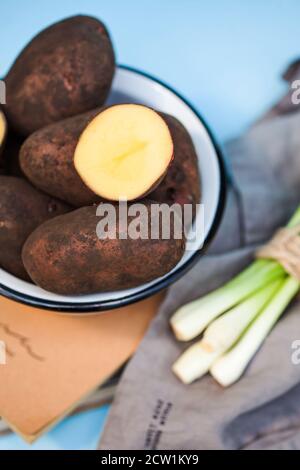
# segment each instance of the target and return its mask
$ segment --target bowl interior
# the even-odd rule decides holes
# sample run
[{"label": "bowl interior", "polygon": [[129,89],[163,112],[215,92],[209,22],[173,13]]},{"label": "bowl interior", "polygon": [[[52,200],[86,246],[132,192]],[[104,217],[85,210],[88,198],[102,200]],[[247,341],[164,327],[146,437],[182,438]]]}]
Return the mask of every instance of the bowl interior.
[{"label": "bowl interior", "polygon": [[21,280],[1,269],[0,273],[1,285],[9,290],[17,292],[21,295],[33,297],[42,305],[44,301],[63,306],[63,304],[100,304],[134,296],[160,282],[189,261],[196,251],[200,250],[208,235],[216,216],[221,190],[221,172],[216,150],[209,134],[199,117],[187,103],[174,92],[159,82],[137,71],[119,66],[116,72],[108,102],[108,104],[133,102],[144,104],[172,115],[179,119],[189,132],[193,140],[198,158],[202,189],[202,202],[204,210],[203,228],[200,235],[190,246],[177,266],[169,273],[163,277],[132,289],[81,296],[61,296],[46,291],[36,286]]}]

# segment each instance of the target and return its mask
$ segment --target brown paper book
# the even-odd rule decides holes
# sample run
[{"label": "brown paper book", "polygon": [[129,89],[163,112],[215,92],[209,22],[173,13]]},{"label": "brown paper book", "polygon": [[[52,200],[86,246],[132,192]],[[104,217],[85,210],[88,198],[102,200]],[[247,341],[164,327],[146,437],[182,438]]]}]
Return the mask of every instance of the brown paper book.
[{"label": "brown paper book", "polygon": [[164,295],[160,294],[146,300],[126,307],[95,315],[63,315],[29,307],[0,297],[0,341],[4,341],[6,348],[6,365],[0,364],[0,415],[9,426],[26,440],[31,442],[76,408],[80,403],[116,372],[135,351],[150,321],[156,312]]},{"label": "brown paper book", "polygon": [[[115,394],[118,383],[122,374],[123,367],[114,375],[107,381],[86,397],[79,403],[73,411],[72,414],[79,414],[85,411],[101,407],[105,404],[108,404],[112,402]],[[7,424],[0,416],[0,436],[9,434],[13,432],[11,428]],[[34,440],[44,432],[42,430],[38,435],[34,436]],[[32,441],[32,436],[30,436],[30,440]]]}]

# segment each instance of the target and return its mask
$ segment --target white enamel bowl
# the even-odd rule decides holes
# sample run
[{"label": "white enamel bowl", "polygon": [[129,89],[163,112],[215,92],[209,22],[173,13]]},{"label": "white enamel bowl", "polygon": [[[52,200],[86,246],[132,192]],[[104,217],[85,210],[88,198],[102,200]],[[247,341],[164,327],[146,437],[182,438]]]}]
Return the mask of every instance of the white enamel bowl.
[{"label": "white enamel bowl", "polygon": [[0,294],[23,303],[47,309],[76,313],[101,311],[126,305],[147,297],[167,287],[184,274],[203,253],[216,232],[220,222],[225,200],[225,172],[221,154],[207,126],[199,114],[189,103],[170,87],[158,80],[140,71],[123,66],[118,66],[108,101],[109,104],[134,102],[144,104],[172,115],[179,119],[190,133],[198,156],[202,190],[202,202],[204,209],[204,223],[203,236],[186,252],[178,265],[168,274],[151,282],[131,289],[80,296],[61,296],[46,291],[36,286],[18,279],[0,268]]}]

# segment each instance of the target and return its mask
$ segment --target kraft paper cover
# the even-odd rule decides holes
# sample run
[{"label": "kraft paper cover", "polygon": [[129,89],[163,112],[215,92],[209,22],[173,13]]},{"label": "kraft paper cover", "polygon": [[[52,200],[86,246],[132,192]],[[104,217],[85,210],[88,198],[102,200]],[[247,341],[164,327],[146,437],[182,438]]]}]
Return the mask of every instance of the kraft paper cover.
[{"label": "kraft paper cover", "polygon": [[162,299],[161,294],[135,304],[96,315],[64,315],[30,307],[0,297],[0,341],[4,341],[6,348],[6,365],[0,364],[0,414],[10,426],[26,440],[31,441],[75,408],[79,402],[111,376],[135,351],[150,321],[156,312]]}]

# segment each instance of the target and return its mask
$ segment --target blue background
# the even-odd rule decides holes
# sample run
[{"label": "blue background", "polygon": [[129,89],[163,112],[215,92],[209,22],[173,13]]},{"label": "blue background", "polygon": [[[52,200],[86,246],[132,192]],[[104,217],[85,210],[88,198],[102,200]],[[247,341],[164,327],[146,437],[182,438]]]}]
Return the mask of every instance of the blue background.
[{"label": "blue background", "polygon": [[[4,75],[18,53],[31,37],[44,27],[64,17],[80,13],[95,15],[104,21],[109,29],[115,46],[118,62],[136,67],[155,75],[172,85],[192,102],[201,112],[220,142],[243,131],[257,115],[261,113],[285,91],[285,85],[280,79],[280,74],[291,60],[300,55],[300,39],[299,28],[300,6],[299,0],[122,0],[53,0],[49,2],[38,0],[2,0],[0,4],[0,39],[1,43],[0,76]],[[46,436],[30,447],[14,436],[0,438],[0,449],[22,449],[26,448],[43,449],[87,449],[95,447],[107,413],[108,406],[65,420]]]}]

